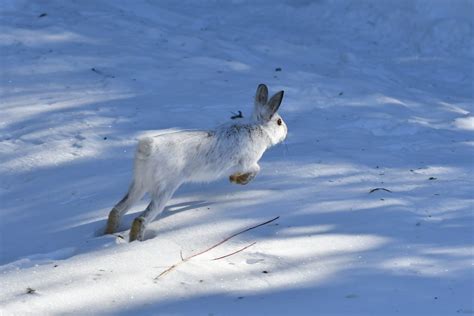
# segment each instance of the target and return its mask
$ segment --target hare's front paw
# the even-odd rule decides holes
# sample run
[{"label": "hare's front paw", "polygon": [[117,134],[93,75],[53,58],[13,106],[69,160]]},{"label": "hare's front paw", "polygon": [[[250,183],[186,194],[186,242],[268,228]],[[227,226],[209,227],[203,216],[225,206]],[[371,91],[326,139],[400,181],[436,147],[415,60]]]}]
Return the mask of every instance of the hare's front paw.
[{"label": "hare's front paw", "polygon": [[230,182],[243,185],[248,184],[255,176],[255,174],[253,173],[243,173],[245,174],[239,173],[235,173],[230,176],[229,177]]}]

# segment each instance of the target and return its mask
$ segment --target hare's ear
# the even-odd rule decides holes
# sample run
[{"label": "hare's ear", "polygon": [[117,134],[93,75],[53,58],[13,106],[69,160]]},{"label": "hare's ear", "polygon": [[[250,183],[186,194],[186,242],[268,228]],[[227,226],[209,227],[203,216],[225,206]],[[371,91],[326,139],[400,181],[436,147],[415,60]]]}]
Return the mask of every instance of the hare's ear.
[{"label": "hare's ear", "polygon": [[266,111],[266,112],[270,114],[268,119],[272,119],[271,118],[278,110],[280,106],[284,95],[284,91],[280,91],[273,95],[265,107],[267,108]]},{"label": "hare's ear", "polygon": [[259,85],[256,92],[255,101],[255,106],[263,106],[267,103],[268,97],[268,89],[266,85],[264,84],[259,84]]},{"label": "hare's ear", "polygon": [[268,89],[265,84],[260,84],[257,89],[256,97],[255,98],[254,119],[265,122],[270,120],[277,111],[282,101],[283,96],[284,92],[282,91],[276,93],[268,102]]}]

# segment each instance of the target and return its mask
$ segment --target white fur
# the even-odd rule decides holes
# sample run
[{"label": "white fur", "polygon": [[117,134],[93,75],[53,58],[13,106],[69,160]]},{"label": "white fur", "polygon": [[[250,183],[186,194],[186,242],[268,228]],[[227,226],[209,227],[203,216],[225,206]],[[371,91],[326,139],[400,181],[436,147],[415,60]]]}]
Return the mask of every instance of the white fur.
[{"label": "white fur", "polygon": [[[249,180],[253,179],[260,169],[258,162],[267,148],[284,140],[287,134],[287,127],[276,112],[283,97],[283,92],[279,92],[267,102],[268,91],[265,85],[260,85],[257,92],[253,115],[249,120],[238,119],[209,131],[182,131],[140,138],[135,158],[133,181],[127,194],[114,208],[111,213],[118,214],[113,229],[108,229],[108,233],[115,231],[122,215],[138,200],[146,193],[150,194],[152,201],[141,217],[142,224],[137,239],[143,239],[145,225],[153,220],[162,210],[177,188],[185,182],[208,182],[234,174],[249,174]],[[281,125],[277,125],[280,119]]]}]

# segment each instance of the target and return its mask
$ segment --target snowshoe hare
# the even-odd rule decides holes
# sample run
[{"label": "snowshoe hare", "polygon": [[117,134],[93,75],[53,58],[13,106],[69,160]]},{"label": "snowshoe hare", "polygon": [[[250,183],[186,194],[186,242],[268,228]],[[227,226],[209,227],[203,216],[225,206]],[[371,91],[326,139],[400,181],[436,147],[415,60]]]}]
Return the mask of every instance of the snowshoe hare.
[{"label": "snowshoe hare", "polygon": [[287,127],[280,116],[276,113],[282,101],[284,91],[278,92],[268,100],[268,90],[265,84],[260,84],[257,89],[252,117],[248,120],[242,119],[235,120],[208,131],[182,131],[150,137],[145,137],[139,140],[134,162],[134,171],[133,180],[127,193],[120,202],[116,204],[109,214],[107,225],[105,233],[110,234],[116,232],[119,226],[121,217],[128,211],[133,204],[142,198],[147,191],[151,197],[151,201],[143,213],[134,220],[130,232],[129,241],[143,240],[147,224],[154,220],[157,215],[162,212],[167,202],[180,185],[187,182],[209,182],[227,175],[232,183],[244,185],[254,179],[260,169],[258,162],[267,148],[285,140],[287,133]]}]

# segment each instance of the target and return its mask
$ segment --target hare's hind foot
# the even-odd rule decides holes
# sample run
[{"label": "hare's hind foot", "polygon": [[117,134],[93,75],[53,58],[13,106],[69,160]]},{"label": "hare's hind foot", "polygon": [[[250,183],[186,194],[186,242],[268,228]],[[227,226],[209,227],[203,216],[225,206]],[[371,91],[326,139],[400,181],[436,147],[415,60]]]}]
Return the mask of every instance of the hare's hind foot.
[{"label": "hare's hind foot", "polygon": [[141,216],[136,218],[135,219],[132,224],[130,231],[129,241],[131,242],[136,240],[143,241],[144,237],[145,227],[145,218]]},{"label": "hare's hind foot", "polygon": [[111,234],[115,233],[118,229],[120,221],[120,215],[118,211],[115,208],[111,210],[108,217],[107,225],[105,230],[105,234]]},{"label": "hare's hind foot", "polygon": [[235,173],[230,176],[229,177],[230,182],[238,184],[245,185],[249,183],[255,176],[255,174],[253,173]]}]

